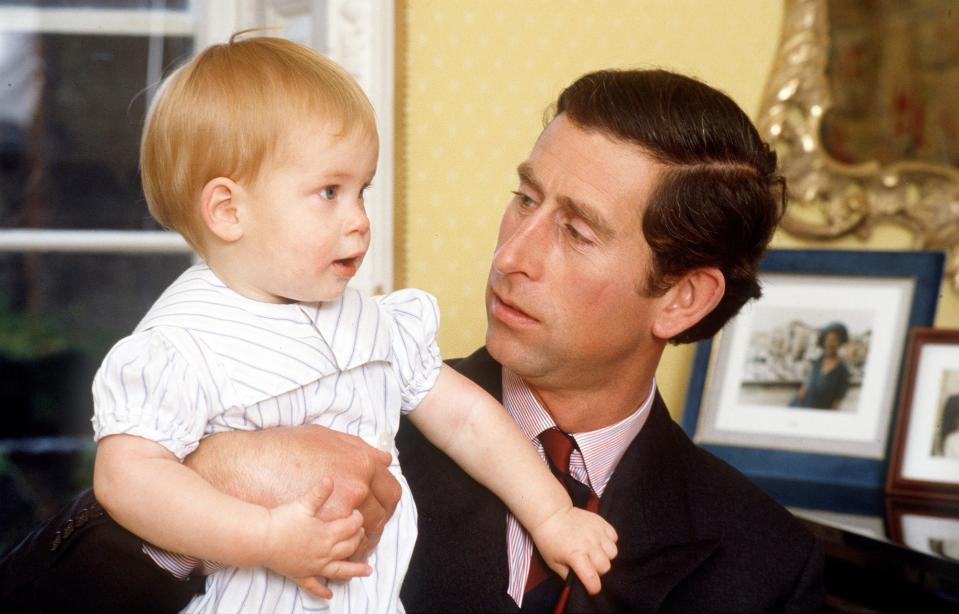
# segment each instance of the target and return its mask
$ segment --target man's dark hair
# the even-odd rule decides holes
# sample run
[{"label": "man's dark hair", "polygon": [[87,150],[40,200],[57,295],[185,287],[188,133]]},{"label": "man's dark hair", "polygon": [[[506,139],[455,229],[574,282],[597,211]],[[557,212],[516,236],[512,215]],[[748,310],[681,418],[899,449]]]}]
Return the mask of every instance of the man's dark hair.
[{"label": "man's dark hair", "polygon": [[699,267],[717,267],[725,277],[725,295],[715,309],[695,325],[669,340],[673,343],[687,343],[711,337],[749,300],[762,294],[755,274],[785,207],[785,180],[776,174],[776,156],[738,105],[729,96],[692,78],[662,70],[607,70],[585,74],[562,92],[555,106],[555,115],[563,114],[580,128],[598,131],[617,141],[633,143],[665,168],[649,199],[643,218],[643,232],[653,255],[641,292],[651,296],[661,296],[686,273]]}]

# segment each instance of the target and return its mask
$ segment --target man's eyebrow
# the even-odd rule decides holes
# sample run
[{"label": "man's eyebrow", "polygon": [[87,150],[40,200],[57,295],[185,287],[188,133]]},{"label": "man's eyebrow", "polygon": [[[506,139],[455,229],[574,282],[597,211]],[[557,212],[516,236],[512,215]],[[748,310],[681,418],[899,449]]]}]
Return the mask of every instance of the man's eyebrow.
[{"label": "man's eyebrow", "polygon": [[604,217],[593,207],[585,203],[577,201],[567,196],[559,196],[557,201],[565,208],[569,209],[578,217],[584,220],[602,239],[607,240],[613,237],[615,233],[611,225],[607,223]]},{"label": "man's eyebrow", "polygon": [[[557,197],[560,205],[582,219],[603,239],[608,239],[613,237],[615,233],[612,227],[594,207],[566,196]],[[517,167],[517,173],[521,182],[527,184],[539,193],[543,192],[541,185],[534,175],[532,165],[526,160]]]},{"label": "man's eyebrow", "polygon": [[530,161],[524,161],[518,165],[517,172],[520,182],[527,184],[538,192],[542,193],[541,185],[535,177]]}]

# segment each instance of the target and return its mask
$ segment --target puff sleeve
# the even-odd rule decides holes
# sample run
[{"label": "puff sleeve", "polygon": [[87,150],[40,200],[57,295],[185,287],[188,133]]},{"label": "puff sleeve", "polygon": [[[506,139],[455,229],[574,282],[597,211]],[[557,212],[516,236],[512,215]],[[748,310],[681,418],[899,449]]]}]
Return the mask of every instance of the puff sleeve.
[{"label": "puff sleeve", "polygon": [[401,411],[407,413],[413,410],[432,388],[439,374],[442,361],[436,338],[439,327],[439,313],[436,298],[422,290],[404,289],[377,299],[390,318],[392,339],[391,344],[392,364],[400,382],[402,400]]},{"label": "puff sleeve", "polygon": [[145,438],[163,445],[181,460],[196,448],[204,432],[210,409],[210,397],[198,380],[196,369],[156,329],[134,334],[118,342],[108,353],[94,379],[93,386],[94,408],[93,425],[95,441],[112,434],[129,434]]}]

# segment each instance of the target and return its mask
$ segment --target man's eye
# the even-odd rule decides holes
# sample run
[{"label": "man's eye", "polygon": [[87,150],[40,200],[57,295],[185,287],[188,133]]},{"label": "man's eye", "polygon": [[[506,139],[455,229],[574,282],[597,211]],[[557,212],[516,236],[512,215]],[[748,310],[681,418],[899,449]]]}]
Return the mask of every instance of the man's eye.
[{"label": "man's eye", "polygon": [[565,227],[566,231],[570,238],[577,242],[587,244],[592,243],[592,241],[585,235],[576,229],[574,225],[570,224],[566,224]]},{"label": "man's eye", "polygon": [[321,198],[328,200],[335,200],[337,193],[337,186],[330,186],[321,189],[320,194]]},{"label": "man's eye", "polygon": [[512,192],[520,205],[525,208],[530,206],[534,204],[534,200],[522,192],[516,191]]}]

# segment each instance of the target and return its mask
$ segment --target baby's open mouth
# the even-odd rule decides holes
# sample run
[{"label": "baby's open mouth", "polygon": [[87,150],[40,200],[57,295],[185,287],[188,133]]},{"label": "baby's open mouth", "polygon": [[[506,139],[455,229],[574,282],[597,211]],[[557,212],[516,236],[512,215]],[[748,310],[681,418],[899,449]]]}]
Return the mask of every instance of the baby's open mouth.
[{"label": "baby's open mouth", "polygon": [[352,257],[350,258],[346,258],[338,259],[333,261],[333,267],[338,275],[342,277],[352,277],[356,274],[360,260],[359,257]]}]

